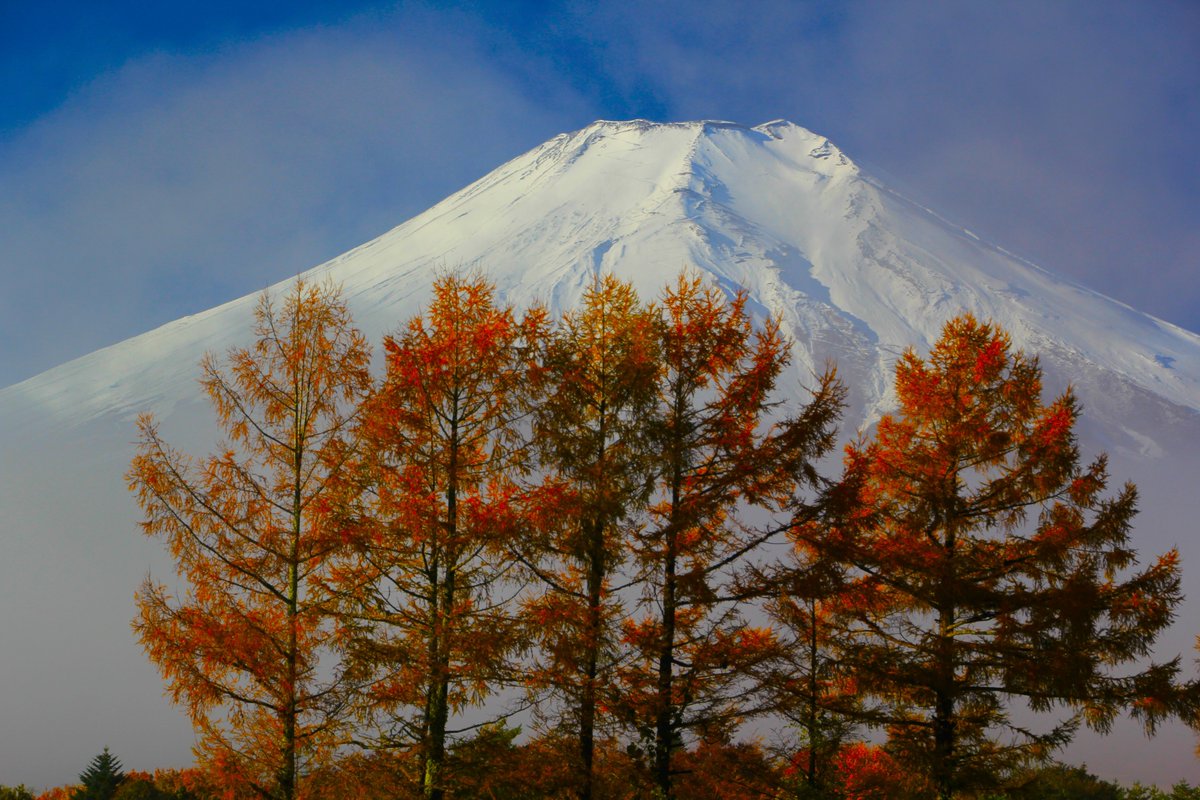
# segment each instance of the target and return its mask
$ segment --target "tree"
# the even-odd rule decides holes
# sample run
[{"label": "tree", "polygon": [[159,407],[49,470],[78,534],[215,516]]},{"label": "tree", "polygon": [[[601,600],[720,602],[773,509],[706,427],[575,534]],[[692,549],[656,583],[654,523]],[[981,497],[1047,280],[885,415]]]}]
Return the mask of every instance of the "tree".
[{"label": "tree", "polygon": [[148,414],[139,419],[140,445],[127,477],[144,513],[143,532],[167,542],[187,592],[178,599],[148,577],[136,597],[139,612],[132,628],[166,680],[173,700],[185,706],[201,737],[198,747],[204,762],[233,781],[248,781],[266,796],[292,800],[306,765],[331,753],[336,726],[346,702],[340,672],[320,663],[329,638],[328,595],[322,584],[340,544],[314,509],[338,471],[353,414],[369,387],[368,350],[335,286],[296,281],[278,310],[266,293],[257,305],[254,349],[231,349],[227,373],[210,354],[203,360],[203,386],[230,441],[205,460],[194,459],[170,447],[160,436],[155,421]]},{"label": "tree", "polygon": [[825,599],[828,584],[818,569],[802,568],[788,579],[769,581],[775,592],[768,600],[767,611],[775,622],[780,640],[776,651],[764,665],[761,681],[768,697],[767,707],[798,735],[791,761],[794,774],[807,791],[817,794],[840,781],[838,760],[844,756],[844,746],[861,724],[864,706],[853,677],[839,658],[838,645],[847,634],[836,603]]},{"label": "tree", "polygon": [[729,301],[716,287],[704,287],[699,277],[682,274],[663,296],[658,350],[661,365],[656,385],[654,488],[644,523],[633,536],[635,567],[644,589],[641,615],[625,624],[625,638],[634,652],[622,672],[623,703],[632,725],[650,739],[652,773],[661,798],[673,798],[672,753],[682,747],[685,732],[720,738],[747,712],[747,669],[762,662],[776,648],[769,630],[750,624],[740,610],[747,595],[735,586],[736,569],[782,528],[777,525],[746,522],[745,517],[756,512],[760,517],[781,512],[812,473],[812,463],[831,447],[842,393],[831,372],[824,376],[809,405],[793,417],[769,423],[780,402],[771,395],[779,375],[788,362],[788,347],[773,319],[755,334],[742,292]]},{"label": "tree", "polygon": [[657,345],[658,317],[641,303],[632,287],[606,274],[585,291],[580,308],[565,314],[543,350],[535,382],[541,394],[533,416],[533,430],[546,480],[530,500],[529,543],[519,544],[521,560],[542,581],[545,591],[525,604],[531,627],[542,648],[542,661],[529,675],[532,685],[549,689],[563,702],[579,744],[577,793],[580,800],[592,800],[598,716],[611,707],[621,602],[612,580],[628,557],[629,522],[644,504],[651,488],[652,426],[659,355]]},{"label": "tree", "polygon": [[1147,786],[1137,783],[1121,791],[1119,797],[1123,800],[1200,800],[1200,787],[1193,786],[1185,781],[1180,781],[1172,786],[1169,792],[1154,785]]},{"label": "tree", "polygon": [[1098,778],[1083,767],[1052,763],[1014,775],[1014,786],[1006,791],[1002,797],[1006,800],[1126,800],[1126,794],[1118,785]]},{"label": "tree", "polygon": [[[45,790],[36,796],[35,800],[70,800],[78,786],[71,786],[63,786],[53,787]],[[25,800],[21,796],[15,800]],[[5,800],[10,800],[6,797]]]},{"label": "tree", "polygon": [[368,704],[373,712],[385,715],[385,744],[419,743],[424,763],[420,778],[423,796],[436,800],[445,794],[448,724],[451,713],[485,698],[502,678],[506,657],[516,644],[512,609],[500,583],[512,565],[505,557],[517,473],[525,469],[526,447],[518,427],[525,412],[525,339],[539,336],[544,313],[536,308],[519,324],[510,308],[495,305],[493,286],[483,279],[450,275],[435,281],[433,302],[425,315],[412,319],[401,336],[386,338],[387,372],[382,386],[364,407],[359,428],[359,452],[342,515],[343,529],[356,545],[336,574],[348,648],[369,680]]},{"label": "tree", "polygon": [[[1137,668],[1180,601],[1178,557],[1173,549],[1139,570],[1129,536],[1137,494],[1129,483],[1112,498],[1104,498],[1107,476],[1104,456],[1082,468],[1073,431],[1079,409],[1070,389],[1046,405],[1041,400],[1041,372],[1037,360],[1012,349],[1007,334],[966,314],[949,322],[927,360],[908,349],[895,368],[899,415],[882,418],[873,441],[847,447],[844,481],[832,495],[833,522],[798,525],[794,533],[803,547],[846,568],[838,600],[852,622],[837,654],[853,673],[858,690],[878,701],[868,720],[889,729],[889,748],[902,762],[926,770],[942,799],[990,786],[1014,761],[1039,759],[1069,740],[1079,721],[1105,732],[1120,709],[1128,710],[1151,730],[1164,715],[1182,712],[1187,702],[1175,684],[1179,660]],[[1009,709],[1019,701],[1038,713],[1066,707],[1074,713],[1048,731],[1037,732],[1014,721]]]},{"label": "tree", "polygon": [[122,765],[118,759],[111,755],[106,746],[101,753],[94,757],[88,766],[79,776],[80,786],[72,795],[73,800],[112,800],[125,778]]},{"label": "tree", "polygon": [[691,747],[678,753],[677,777],[675,789],[678,796],[690,800],[758,800],[781,797],[779,789],[783,781],[780,771],[767,752],[757,743],[733,743],[723,740],[711,740],[701,738]]},{"label": "tree", "polygon": [[166,791],[156,786],[151,776],[144,773],[131,773],[126,776],[119,789],[113,797],[113,800],[193,800],[194,796]]},{"label": "tree", "polygon": [[880,747],[862,742],[856,742],[840,748],[834,754],[830,771],[831,778],[830,795],[841,800],[922,800],[929,797],[931,786],[918,774]]}]

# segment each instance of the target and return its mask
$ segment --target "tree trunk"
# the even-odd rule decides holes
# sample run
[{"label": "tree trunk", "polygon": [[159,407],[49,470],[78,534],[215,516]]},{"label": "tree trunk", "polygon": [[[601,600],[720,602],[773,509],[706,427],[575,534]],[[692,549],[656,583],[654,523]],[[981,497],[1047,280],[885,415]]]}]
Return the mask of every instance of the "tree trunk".
[{"label": "tree trunk", "polygon": [[662,643],[659,654],[657,687],[658,703],[655,737],[655,778],[663,800],[669,800],[673,797],[671,774],[671,758],[675,737],[672,696],[673,689],[674,649],[676,613],[675,535],[673,529],[668,535],[668,551],[664,575]]},{"label": "tree trunk", "polygon": [[808,656],[808,704],[807,713],[808,759],[807,784],[811,787],[818,788],[821,782],[818,776],[818,749],[824,749],[826,745],[819,706],[819,643],[817,627],[817,602],[810,599],[808,603],[809,621]]},{"label": "tree trunk", "polygon": [[431,683],[428,728],[429,733],[423,780],[423,795],[426,800],[444,800],[444,771],[446,752],[446,732],[449,713],[448,700],[450,676],[449,616],[453,613],[457,567],[457,498],[459,455],[459,408],[456,396],[451,413],[448,476],[448,485],[446,490],[447,518],[445,526],[446,538],[442,551],[445,557],[444,572],[439,588],[434,591],[434,626],[432,638],[436,644],[431,665]]},{"label": "tree trunk", "polygon": [[952,594],[954,589],[956,536],[953,528],[948,522],[945,543],[945,562],[938,602],[938,631],[936,659],[935,700],[933,725],[934,745],[932,773],[939,800],[951,800],[956,781],[955,754],[956,721],[955,714],[955,673],[954,634],[956,610]]},{"label": "tree trunk", "polygon": [[303,496],[303,422],[298,415],[295,421],[295,439],[293,447],[293,468],[292,483],[293,497],[291,541],[289,550],[287,596],[288,641],[286,653],[286,684],[284,690],[282,767],[278,780],[278,789],[281,800],[294,800],[296,795],[297,771],[297,720],[299,711],[297,699],[298,661],[299,562],[300,558],[298,549],[302,532]]},{"label": "tree trunk", "polygon": [[600,652],[601,607],[604,572],[603,565],[603,525],[593,525],[590,537],[590,555],[588,567],[587,586],[588,608],[586,638],[585,672],[580,711],[580,740],[581,778],[578,792],[579,800],[592,800],[594,771],[594,735],[596,714],[598,669]]},{"label": "tree trunk", "polygon": [[662,635],[659,652],[657,686],[658,707],[656,715],[654,765],[655,780],[662,800],[673,800],[671,757],[675,742],[673,705],[674,650],[678,599],[676,570],[678,526],[680,522],[678,510],[681,502],[682,469],[677,452],[672,467],[672,487],[671,514],[666,534],[663,588]]}]

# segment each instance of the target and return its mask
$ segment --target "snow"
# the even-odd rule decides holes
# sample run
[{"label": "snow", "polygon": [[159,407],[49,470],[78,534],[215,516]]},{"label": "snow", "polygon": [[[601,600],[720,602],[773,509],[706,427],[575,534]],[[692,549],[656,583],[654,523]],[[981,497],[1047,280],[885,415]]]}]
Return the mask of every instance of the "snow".
[{"label": "snow", "polygon": [[[783,316],[797,334],[797,357],[806,369],[847,348],[872,371],[887,374],[897,348],[931,343],[945,320],[965,309],[1000,322],[1027,348],[1054,341],[1062,353],[1113,372],[1176,405],[1200,411],[1200,337],[1023,262],[884,188],[866,176],[827,139],[782,119],[753,128],[716,121],[665,124],[604,121],[551,139],[395,229],[311,271],[343,282],[362,328],[376,338],[420,307],[435,269],[480,268],[518,305],[542,299],[556,311],[571,305],[597,269],[632,280],[644,295],[652,298],[680,267],[697,266],[731,289],[745,286],[762,309]],[[44,418],[49,410],[56,426],[112,413],[113,408],[170,407],[173,386],[187,393],[195,361],[205,349],[222,351],[244,335],[251,296],[102,350],[0,392],[5,418]],[[805,342],[831,341],[828,353],[812,353]],[[860,398],[863,409],[879,404],[877,391]]]},{"label": "snow", "polygon": [[[794,345],[794,367],[785,384],[797,394],[831,358],[853,392],[844,427],[848,436],[890,409],[893,362],[906,346],[926,349],[949,318],[965,309],[1007,327],[1017,345],[1041,355],[1052,391],[1074,382],[1086,409],[1084,451],[1113,450],[1113,474],[1121,481],[1129,472],[1194,478],[1200,439],[1200,337],[1031,265],[887,189],[860,169],[828,139],[782,119],[754,127],[716,121],[665,124],[604,121],[552,138],[391,231],[305,274],[342,283],[360,328],[375,342],[421,309],[438,270],[482,269],[517,306],[542,301],[557,313],[572,306],[597,272],[613,272],[651,299],[685,266],[700,270],[729,292],[745,288],[757,313],[778,315]],[[247,342],[255,296],[249,296],[158,328],[0,391],[0,495],[7,551],[0,563],[0,668],[6,688],[0,698],[0,773],[7,782],[63,782],[104,743],[139,769],[186,760],[191,738],[186,722],[159,695],[160,684],[128,633],[132,592],[148,567],[166,575],[162,554],[136,532],[136,510],[124,487],[136,413],[148,409],[161,417],[167,438],[201,453],[213,445],[211,417],[196,397],[199,357]],[[1149,550],[1162,551],[1197,510],[1192,493],[1171,496],[1145,485]],[[61,753],[59,771],[26,772],[38,752]],[[130,730],[119,743],[109,731],[127,720]],[[1200,590],[1200,571],[1192,570],[1187,586]],[[1200,545],[1192,545],[1191,564],[1200,563]]]}]

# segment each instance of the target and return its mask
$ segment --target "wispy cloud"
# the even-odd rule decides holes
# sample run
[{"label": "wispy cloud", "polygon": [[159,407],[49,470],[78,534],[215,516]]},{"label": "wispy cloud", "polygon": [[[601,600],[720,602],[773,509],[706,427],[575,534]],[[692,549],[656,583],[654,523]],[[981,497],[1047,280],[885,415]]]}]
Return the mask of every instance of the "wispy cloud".
[{"label": "wispy cloud", "polygon": [[824,134],[902,190],[998,244],[1155,314],[1200,330],[1200,161],[1193,153],[1200,123],[1200,6],[1163,0],[1150,7],[1090,0],[1032,3],[763,1],[748,10],[715,0],[583,1],[551,7],[535,4],[410,4],[255,39],[139,57],[79,90],[58,110],[0,141],[0,277],[0,342],[22,342],[0,348],[0,386],[167,320],[259,288],[367,240],[552,134],[604,117],[722,118],[754,123],[784,116]]},{"label": "wispy cloud", "polygon": [[674,118],[717,116],[749,122],[784,116],[832,138],[852,155],[943,214],[1006,247],[1149,312],[1200,330],[1200,177],[1200,161],[1193,152],[1200,125],[1200,5],[1175,1],[1142,5],[1093,1],[972,3],[920,0],[898,0],[889,3],[763,2],[748,13],[724,3],[656,3],[649,19],[633,2],[606,3],[579,14],[619,52],[613,76],[625,86],[640,82]]},{"label": "wispy cloud", "polygon": [[1147,310],[1200,329],[1200,281],[1186,278],[1200,266],[1200,160],[1186,155],[1200,127],[1200,7],[1160,2],[1150,7],[1106,3],[989,4],[891,3],[856,22],[855,58],[862,75],[855,116],[870,139],[863,142],[949,214],[976,225],[1000,243]]},{"label": "wispy cloud", "polygon": [[195,56],[158,54],[142,57],[99,79],[61,107],[0,147],[0,230],[4,231],[0,260],[5,286],[0,302],[0,341],[22,344],[0,349],[0,385],[188,313],[260,288],[370,239],[555,132],[589,118],[571,89],[550,74],[531,91],[528,80],[494,69],[466,19],[449,29],[423,14],[361,18],[336,29],[318,29],[239,44],[225,51]]}]

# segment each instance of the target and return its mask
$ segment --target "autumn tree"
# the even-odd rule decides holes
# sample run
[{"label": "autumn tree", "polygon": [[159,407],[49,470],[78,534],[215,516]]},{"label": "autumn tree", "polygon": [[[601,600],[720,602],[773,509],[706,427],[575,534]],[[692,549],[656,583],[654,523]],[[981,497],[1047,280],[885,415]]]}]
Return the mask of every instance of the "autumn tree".
[{"label": "autumn tree", "polygon": [[[890,751],[907,765],[924,769],[941,799],[967,795],[991,783],[1015,761],[1040,758],[1069,740],[1079,721],[1105,732],[1119,711],[1128,710],[1151,730],[1164,715],[1182,710],[1183,698],[1174,685],[1179,661],[1145,664],[1157,634],[1167,626],[1180,599],[1178,558],[1174,549],[1140,569],[1129,539],[1137,492],[1129,483],[1113,497],[1104,497],[1107,476],[1104,456],[1082,467],[1074,432],[1079,406],[1070,390],[1043,404],[1039,362],[1014,349],[1003,330],[965,315],[949,322],[926,360],[908,349],[895,368],[899,413],[882,419],[873,440],[848,447],[844,480],[832,498],[838,511],[831,524],[802,524],[794,531],[803,547],[839,562],[847,569],[840,599],[853,620],[837,653],[855,677],[858,690],[877,701],[871,721],[888,729]],[[1072,711],[1050,729],[1038,732],[1014,719],[1012,710],[1022,705],[1035,712]]]},{"label": "autumn tree", "polygon": [[625,625],[625,638],[634,653],[622,670],[622,706],[634,728],[645,735],[658,797],[673,798],[672,754],[683,746],[685,733],[717,738],[728,733],[748,710],[749,668],[761,664],[776,648],[770,631],[748,621],[741,610],[748,593],[736,585],[737,568],[781,529],[775,516],[791,505],[800,488],[816,481],[812,464],[833,445],[833,425],[840,409],[841,390],[831,372],[822,378],[809,405],[786,417],[772,391],[789,358],[788,345],[774,320],[768,319],[756,333],[742,292],[729,301],[717,287],[703,285],[700,276],[683,274],[664,293],[658,330],[660,367],[655,384],[653,490],[643,524],[633,534],[634,570],[644,589],[640,612]]},{"label": "autumn tree", "polygon": [[512,564],[505,556],[517,476],[526,469],[526,445],[520,425],[526,412],[526,340],[539,337],[544,313],[536,308],[518,322],[510,308],[496,305],[493,286],[481,277],[447,275],[435,281],[433,302],[425,313],[412,319],[401,335],[385,338],[386,374],[382,385],[362,410],[355,464],[341,516],[343,531],[355,545],[336,575],[346,646],[369,684],[366,699],[370,711],[383,720],[383,746],[418,744],[423,762],[419,779],[423,797],[439,799],[445,794],[448,724],[452,714],[487,697],[505,677],[502,669],[516,642],[512,608],[502,581]]},{"label": "autumn tree", "polygon": [[180,787],[169,788],[158,781],[154,775],[144,772],[132,771],[126,775],[112,800],[198,800],[197,794]]},{"label": "autumn tree", "polygon": [[250,782],[265,796],[291,800],[308,764],[328,754],[344,699],[339,670],[321,662],[329,635],[328,594],[322,587],[333,555],[341,544],[313,511],[340,467],[339,458],[355,412],[369,385],[367,344],[355,328],[337,287],[296,281],[280,307],[265,293],[255,309],[254,347],[231,349],[226,370],[211,355],[204,357],[202,385],[228,438],[210,458],[195,459],[167,445],[149,414],[139,419],[140,444],[127,478],[144,513],[143,531],[167,543],[185,587],[179,597],[148,577],[136,597],[138,614],[132,626],[144,649],[165,678],[173,701],[184,705],[200,735],[197,752],[211,768]]},{"label": "autumn tree", "polygon": [[674,789],[678,796],[687,800],[759,800],[784,797],[780,792],[784,779],[782,771],[766,749],[756,742],[731,742],[721,739],[702,739],[676,754],[677,771]]},{"label": "autumn tree", "polygon": [[930,795],[932,788],[922,775],[881,747],[863,742],[855,742],[839,748],[835,751],[829,771],[830,779],[821,793],[843,800],[926,800]]},{"label": "autumn tree", "polygon": [[828,585],[819,571],[806,564],[790,581],[772,581],[773,592],[765,605],[778,636],[776,649],[758,670],[770,713],[786,724],[795,737],[786,744],[796,781],[812,792],[825,791],[838,780],[838,758],[846,744],[861,726],[866,708],[853,677],[839,657],[839,646],[848,635],[836,601],[827,599]]},{"label": "autumn tree", "polygon": [[528,542],[519,545],[523,562],[542,583],[545,591],[525,604],[533,632],[541,647],[541,659],[529,675],[532,685],[550,690],[561,702],[566,722],[578,737],[577,793],[580,800],[592,800],[598,717],[611,706],[622,608],[618,575],[628,558],[629,525],[649,495],[653,466],[652,425],[659,360],[657,332],[661,320],[642,304],[632,287],[606,274],[585,291],[580,307],[564,314],[542,352],[536,383],[542,395],[533,414],[533,431],[545,480],[532,502]]}]

